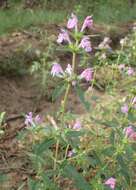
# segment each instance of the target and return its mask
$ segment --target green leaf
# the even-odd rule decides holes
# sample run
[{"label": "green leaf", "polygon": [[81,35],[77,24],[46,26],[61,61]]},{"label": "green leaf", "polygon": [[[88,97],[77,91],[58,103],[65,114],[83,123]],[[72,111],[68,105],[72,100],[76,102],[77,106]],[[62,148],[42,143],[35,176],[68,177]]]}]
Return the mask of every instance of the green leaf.
[{"label": "green leaf", "polygon": [[46,151],[49,147],[52,147],[50,146],[54,144],[54,139],[47,139],[42,142],[42,143],[34,145],[33,147],[33,151],[34,149],[35,154],[39,155]]},{"label": "green leaf", "polygon": [[52,94],[52,101],[54,101],[63,93],[66,88],[66,85],[64,84],[60,84],[62,85],[57,86],[54,90]]},{"label": "green leaf", "polygon": [[135,122],[136,120],[136,114],[130,113],[128,113],[128,120],[131,122]]},{"label": "green leaf", "polygon": [[29,190],[37,190],[39,185],[38,182],[33,180],[29,178],[28,183]]},{"label": "green leaf", "polygon": [[127,184],[130,184],[130,180],[131,182],[129,174],[129,170],[126,163],[125,162],[122,156],[120,155],[118,155],[117,158],[118,163],[121,169],[121,172],[122,174],[125,178],[127,182]]},{"label": "green leaf", "polygon": [[111,144],[113,144],[114,146],[115,142],[115,131],[113,129],[110,135],[110,140]]},{"label": "green leaf", "polygon": [[64,170],[64,175],[74,181],[76,186],[79,190],[91,190],[89,183],[85,180],[81,174],[79,174],[75,168],[76,167],[71,166],[73,165],[68,164],[65,166],[63,172]]},{"label": "green leaf", "polygon": [[49,178],[46,174],[42,174],[43,184],[44,182],[44,187],[46,187],[46,190],[60,190],[57,186],[57,184],[53,183],[53,181],[49,179]]},{"label": "green leaf", "polygon": [[76,88],[77,95],[79,96],[80,100],[85,107],[88,112],[90,109],[90,103],[89,102],[85,100],[84,93],[84,92],[78,85]]}]

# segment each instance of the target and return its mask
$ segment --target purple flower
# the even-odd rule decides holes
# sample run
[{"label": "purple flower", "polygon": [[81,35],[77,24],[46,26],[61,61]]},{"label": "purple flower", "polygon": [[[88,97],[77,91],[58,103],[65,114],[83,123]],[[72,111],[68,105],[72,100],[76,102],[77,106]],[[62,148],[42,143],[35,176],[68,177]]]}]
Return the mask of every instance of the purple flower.
[{"label": "purple flower", "polygon": [[110,178],[107,180],[106,180],[104,184],[108,186],[113,190],[115,189],[116,183],[116,179],[112,177]]},{"label": "purple flower", "polygon": [[61,31],[58,36],[57,43],[61,44],[62,42],[66,42],[71,43],[68,32],[62,29],[61,30]]},{"label": "purple flower", "polygon": [[32,125],[33,123],[33,119],[32,112],[29,112],[25,117],[25,125]]},{"label": "purple flower", "polygon": [[68,151],[68,154],[67,155],[69,158],[73,156],[74,155],[74,151],[72,150]]},{"label": "purple flower", "polygon": [[34,122],[37,124],[41,124],[42,121],[40,116],[38,115],[36,115],[35,119],[34,117]]},{"label": "purple flower", "polygon": [[83,78],[88,82],[92,80],[93,78],[93,72],[92,68],[88,68],[86,69],[81,73],[80,77]]},{"label": "purple flower", "polygon": [[127,114],[129,110],[129,108],[127,104],[123,105],[121,108],[121,112]]},{"label": "purple flower", "polygon": [[71,75],[72,73],[72,68],[70,64],[68,64],[65,71],[68,75]]},{"label": "purple flower", "polygon": [[87,16],[85,20],[84,21],[83,25],[81,29],[81,33],[82,32],[87,28],[91,28],[93,24],[93,21],[92,16]]},{"label": "purple flower", "polygon": [[91,52],[92,50],[91,43],[88,36],[84,36],[83,39],[82,38],[80,45],[79,43],[79,47],[83,48],[86,52]]},{"label": "purple flower", "polygon": [[134,71],[132,67],[129,67],[127,71],[127,74],[130,76],[134,74]]},{"label": "purple flower", "polygon": [[29,112],[25,117],[25,123],[28,127],[28,125],[33,126],[40,124],[42,121],[39,115],[35,115],[37,116],[34,118],[32,112]]},{"label": "purple flower", "polygon": [[82,125],[80,121],[78,120],[77,120],[73,127],[74,130],[80,130],[82,127]]},{"label": "purple flower", "polygon": [[56,76],[61,76],[59,75],[63,74],[63,70],[61,66],[59,65],[61,64],[55,63],[54,63],[51,70],[51,73],[53,77]]},{"label": "purple flower", "polygon": [[67,24],[67,28],[70,29],[77,28],[78,21],[77,16],[72,13],[70,18],[69,19]]},{"label": "purple flower", "polygon": [[132,126],[130,126],[126,128],[122,131],[124,132],[126,137],[130,137],[130,134],[131,136],[134,132],[134,130]]}]

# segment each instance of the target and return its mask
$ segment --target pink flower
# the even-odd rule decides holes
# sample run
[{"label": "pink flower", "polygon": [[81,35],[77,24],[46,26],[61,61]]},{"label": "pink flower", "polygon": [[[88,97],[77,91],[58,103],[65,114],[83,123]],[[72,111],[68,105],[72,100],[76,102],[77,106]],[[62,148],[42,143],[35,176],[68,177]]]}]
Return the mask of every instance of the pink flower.
[{"label": "pink flower", "polygon": [[58,36],[57,43],[61,44],[62,42],[66,42],[71,43],[68,32],[62,29],[61,30],[61,31]]},{"label": "pink flower", "polygon": [[129,108],[127,104],[123,105],[121,108],[121,112],[127,114],[129,110]]},{"label": "pink flower", "polygon": [[80,45],[79,43],[79,47],[83,48],[86,52],[91,52],[92,50],[91,43],[89,39],[89,37],[85,36],[84,35],[83,40],[82,38]]},{"label": "pink flower", "polygon": [[134,130],[132,126],[130,126],[126,128],[122,131],[124,132],[126,137],[130,137],[134,132]]},{"label": "pink flower", "polygon": [[53,77],[56,76],[61,76],[59,75],[63,74],[63,70],[61,66],[59,65],[61,64],[55,63],[54,63],[51,70],[51,73]]},{"label": "pink flower", "polygon": [[36,115],[35,119],[34,117],[34,121],[36,124],[40,124],[42,121],[40,116],[38,115]]},{"label": "pink flower", "polygon": [[28,125],[32,125],[33,123],[33,119],[32,112],[29,112],[25,117],[25,124]]},{"label": "pink flower", "polygon": [[131,126],[128,127],[124,129],[125,136],[131,140],[136,140],[136,133],[133,127]]},{"label": "pink flower", "polygon": [[92,68],[88,68],[86,69],[81,73],[80,77],[83,78],[88,82],[92,80],[93,78],[93,72]]},{"label": "pink flower", "polygon": [[77,16],[72,13],[70,18],[69,19],[67,24],[67,28],[70,29],[77,28],[78,21]]},{"label": "pink flower", "polygon": [[134,72],[133,68],[129,67],[127,71],[127,74],[130,76],[134,74]]},{"label": "pink flower", "polygon": [[69,75],[73,74],[72,73],[72,68],[70,64],[68,64],[66,69],[65,72]]},{"label": "pink flower", "polygon": [[33,116],[32,112],[29,112],[25,117],[25,123],[28,127],[28,125],[33,126],[40,124],[42,121],[39,115],[36,115],[36,117],[34,119]]},{"label": "pink flower", "polygon": [[81,29],[81,33],[82,32],[87,28],[91,28],[93,24],[93,21],[92,16],[87,16],[85,20],[84,21],[83,25]]},{"label": "pink flower", "polygon": [[136,141],[136,132],[133,132],[129,137],[131,140]]},{"label": "pink flower", "polygon": [[69,158],[73,156],[74,155],[74,151],[72,150],[68,151],[68,154],[67,155]]},{"label": "pink flower", "polygon": [[82,127],[82,125],[80,121],[78,120],[77,120],[73,127],[74,130],[80,130]]},{"label": "pink flower", "polygon": [[113,190],[115,189],[116,183],[116,179],[112,177],[110,178],[107,180],[106,180],[104,184],[108,186]]}]

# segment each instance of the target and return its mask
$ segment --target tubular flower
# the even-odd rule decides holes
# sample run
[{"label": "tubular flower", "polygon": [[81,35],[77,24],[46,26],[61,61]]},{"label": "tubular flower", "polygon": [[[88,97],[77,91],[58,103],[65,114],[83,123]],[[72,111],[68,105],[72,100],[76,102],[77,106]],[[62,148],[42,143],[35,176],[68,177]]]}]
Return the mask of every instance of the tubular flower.
[{"label": "tubular flower", "polygon": [[131,140],[136,141],[136,132],[133,132],[129,137]]},{"label": "tubular flower", "polygon": [[132,75],[134,74],[134,71],[132,67],[129,67],[127,71],[127,75],[131,76]]},{"label": "tubular flower", "polygon": [[133,127],[131,126],[130,126],[126,128],[125,127],[124,132],[126,137],[133,141],[134,140],[136,140],[136,133]]},{"label": "tubular flower", "polygon": [[91,52],[92,50],[91,43],[88,36],[84,36],[83,39],[82,39],[80,44],[79,45],[80,48],[82,48],[87,52]]},{"label": "tubular flower", "polygon": [[65,71],[68,75],[71,75],[72,73],[72,68],[70,64],[68,64]]},{"label": "tubular flower", "polygon": [[113,190],[115,189],[116,183],[116,179],[112,177],[110,178],[107,180],[106,180],[104,184],[108,186]]},{"label": "tubular flower", "polygon": [[77,16],[72,13],[70,18],[69,19],[67,24],[67,28],[70,29],[77,28],[78,21]]},{"label": "tubular flower", "polygon": [[73,127],[73,129],[78,130],[80,130],[82,127],[82,125],[80,121],[78,120],[77,120]]},{"label": "tubular flower", "polygon": [[25,117],[25,123],[28,127],[28,125],[33,126],[40,124],[42,121],[40,116],[38,115],[37,114],[34,118],[32,112],[29,112]]},{"label": "tubular flower", "polygon": [[134,132],[134,128],[133,130],[132,126],[130,126],[126,128],[122,131],[124,132],[126,137],[130,137]]},{"label": "tubular flower", "polygon": [[128,105],[126,104],[121,107],[121,112],[127,114],[129,110]]},{"label": "tubular flower", "polygon": [[51,70],[51,73],[53,77],[56,76],[61,76],[59,75],[63,74],[63,70],[61,66],[59,65],[61,64],[55,63],[54,63]]},{"label": "tubular flower", "polygon": [[88,68],[86,69],[81,73],[80,77],[83,78],[88,82],[92,80],[93,78],[93,72],[92,68]]},{"label": "tubular flower", "polygon": [[87,28],[91,28],[93,24],[93,21],[92,16],[87,16],[86,19],[85,19],[81,29],[81,33],[82,32]]},{"label": "tubular flower", "polygon": [[58,36],[57,43],[62,44],[60,43],[66,42],[71,43],[70,38],[68,32],[63,29],[61,29],[61,31]]},{"label": "tubular flower", "polygon": [[25,117],[25,124],[28,125],[32,125],[33,123],[33,119],[32,112],[29,112]]},{"label": "tubular flower", "polygon": [[68,158],[70,158],[74,155],[74,151],[72,150],[68,151],[68,155],[67,153]]},{"label": "tubular flower", "polygon": [[34,121],[36,124],[40,124],[42,121],[40,116],[38,115],[36,115],[35,119],[34,117]]}]

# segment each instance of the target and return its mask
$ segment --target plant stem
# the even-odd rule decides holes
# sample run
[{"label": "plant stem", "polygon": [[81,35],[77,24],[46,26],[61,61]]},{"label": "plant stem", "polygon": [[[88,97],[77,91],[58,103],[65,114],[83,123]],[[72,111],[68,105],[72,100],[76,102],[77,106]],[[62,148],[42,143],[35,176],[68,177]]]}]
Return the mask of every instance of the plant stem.
[{"label": "plant stem", "polygon": [[72,59],[72,73],[73,71],[72,75],[74,73],[76,64],[76,53],[74,51]]},{"label": "plant stem", "polygon": [[63,121],[63,118],[65,111],[67,103],[67,101],[70,89],[71,85],[69,82],[65,93],[64,98],[62,102],[62,114],[61,117]]},{"label": "plant stem", "polygon": [[[59,140],[57,140],[55,152],[55,155],[54,166],[53,170],[56,171],[57,165],[58,152],[59,148]],[[54,173],[54,183],[56,179],[56,175]]]},{"label": "plant stem", "polygon": [[[64,124],[64,117],[65,111],[67,104],[68,96],[70,91],[71,85],[71,83],[68,83],[68,85],[66,89],[65,96],[64,94],[64,99],[63,99],[61,104],[62,108],[61,121],[63,126]],[[58,153],[59,147],[59,142],[60,144],[59,140],[57,140],[55,152],[54,168],[54,172],[56,170],[57,166]],[[76,53],[73,53],[72,62],[72,74],[73,76],[74,72],[76,64]],[[66,150],[65,154],[65,158],[67,156],[67,152],[68,152],[69,145],[68,144]],[[54,183],[56,179],[56,175],[54,175]]]},{"label": "plant stem", "polygon": [[66,148],[65,155],[64,159],[65,158],[66,160],[68,153],[69,147],[69,143]]}]

